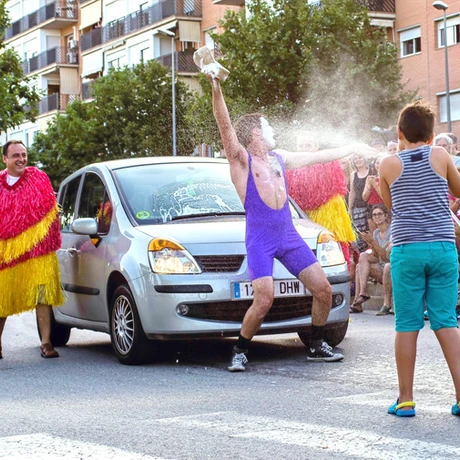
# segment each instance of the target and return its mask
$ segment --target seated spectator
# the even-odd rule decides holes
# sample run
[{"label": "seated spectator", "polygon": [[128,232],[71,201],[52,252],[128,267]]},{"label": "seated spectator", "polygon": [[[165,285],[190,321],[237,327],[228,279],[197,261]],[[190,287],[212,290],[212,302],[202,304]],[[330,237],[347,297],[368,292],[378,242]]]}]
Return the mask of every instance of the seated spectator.
[{"label": "seated spectator", "polygon": [[391,268],[391,263],[386,263],[383,270],[383,282],[382,280],[383,288],[383,305],[380,310],[376,314],[376,316],[383,316],[391,314],[394,314],[392,303],[392,291]]},{"label": "seated spectator", "polygon": [[373,207],[372,213],[372,217],[377,228],[373,234],[366,232],[361,235],[369,246],[369,250],[361,253],[359,257],[359,261],[356,267],[356,291],[357,295],[350,309],[350,313],[360,313],[363,311],[362,304],[371,298],[368,294],[368,282],[371,277],[378,282],[383,284],[383,274],[385,264],[389,262],[389,253],[388,248],[390,244],[391,230],[391,226],[388,220],[388,210],[384,205],[378,204]]}]

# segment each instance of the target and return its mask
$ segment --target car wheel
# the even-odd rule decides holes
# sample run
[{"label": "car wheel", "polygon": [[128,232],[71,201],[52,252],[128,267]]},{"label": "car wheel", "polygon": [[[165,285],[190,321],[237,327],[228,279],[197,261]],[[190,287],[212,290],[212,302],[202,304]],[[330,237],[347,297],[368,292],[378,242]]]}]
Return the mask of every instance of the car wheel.
[{"label": "car wheel", "polygon": [[[340,344],[343,340],[346,334],[348,327],[348,320],[343,322],[326,325],[324,332],[324,339],[331,347],[335,347]],[[311,330],[309,329],[307,330],[299,331],[298,334],[300,339],[305,346],[309,347],[310,343],[311,335]]]},{"label": "car wheel", "polygon": [[[65,346],[68,342],[70,337],[71,331],[71,327],[58,323],[55,319],[53,311],[51,314],[50,331],[50,340],[53,346],[58,347]],[[42,340],[42,338],[38,322],[38,318],[36,316],[37,329],[40,341]]]},{"label": "car wheel", "polygon": [[131,365],[139,364],[146,361],[151,355],[152,348],[150,343],[143,330],[134,299],[127,285],[121,285],[115,291],[111,302],[110,331],[112,346],[119,360],[122,364]]}]

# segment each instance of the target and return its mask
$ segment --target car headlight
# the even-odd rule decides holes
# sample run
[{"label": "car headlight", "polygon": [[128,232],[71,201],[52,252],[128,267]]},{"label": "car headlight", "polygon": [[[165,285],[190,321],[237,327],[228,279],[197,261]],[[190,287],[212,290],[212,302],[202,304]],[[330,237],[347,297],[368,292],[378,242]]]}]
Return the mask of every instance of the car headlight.
[{"label": "car headlight", "polygon": [[317,258],[319,262],[322,267],[327,267],[336,265],[340,265],[346,262],[341,248],[339,244],[335,240],[333,236],[330,232],[326,231],[321,231],[318,237],[317,242]]},{"label": "car headlight", "polygon": [[169,240],[157,238],[153,240],[149,243],[149,259],[152,271],[156,273],[169,274],[198,274],[202,272],[199,266],[192,256],[184,247],[177,243]]}]

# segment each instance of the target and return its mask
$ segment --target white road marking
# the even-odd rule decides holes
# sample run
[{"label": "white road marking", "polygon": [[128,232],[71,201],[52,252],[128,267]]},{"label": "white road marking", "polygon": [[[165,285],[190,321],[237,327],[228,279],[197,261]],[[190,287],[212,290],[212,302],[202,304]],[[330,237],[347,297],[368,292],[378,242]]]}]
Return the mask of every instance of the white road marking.
[{"label": "white road marking", "polygon": [[0,438],[0,458],[4,458],[10,460],[61,460],[64,458],[67,460],[80,460],[88,458],[101,459],[107,460],[112,459],[116,460],[120,459],[127,460],[165,460],[167,459],[127,451],[120,449],[102,445],[52,436],[44,433],[38,433],[27,435],[20,435]]},{"label": "white road marking", "polygon": [[176,417],[152,420],[157,423],[178,426],[188,429],[193,428],[207,429],[224,433],[228,436],[236,438],[257,439],[276,443],[299,446],[323,452],[328,452],[358,458],[381,460],[448,459],[460,459],[460,448],[450,445],[403,438],[399,438],[382,435],[370,431],[345,429],[331,426],[298,422],[267,417],[252,416],[231,412],[217,412],[193,416]]}]

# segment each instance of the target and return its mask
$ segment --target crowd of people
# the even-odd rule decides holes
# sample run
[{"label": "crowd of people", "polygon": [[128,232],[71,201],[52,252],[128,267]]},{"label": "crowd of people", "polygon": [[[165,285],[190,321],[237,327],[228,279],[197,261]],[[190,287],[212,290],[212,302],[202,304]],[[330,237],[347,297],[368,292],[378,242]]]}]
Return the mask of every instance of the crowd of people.
[{"label": "crowd of people", "polygon": [[[370,282],[382,284],[383,296],[383,303],[375,315],[381,316],[394,314],[392,294],[390,255],[392,245],[391,240],[391,213],[384,204],[379,184],[379,171],[382,158],[398,153],[398,143],[395,139],[387,142],[380,138],[376,138],[371,143],[381,154],[368,163],[362,156],[354,155],[350,161],[353,171],[350,176],[348,206],[354,229],[356,233],[356,243],[352,244],[351,274],[352,272],[351,291],[355,299],[350,307],[350,313],[363,313],[363,304],[371,298],[368,292]],[[460,154],[457,144],[457,136],[453,133],[440,133],[433,138],[431,145],[442,147],[449,153],[456,168],[460,171]],[[449,193],[449,207],[456,216],[460,218],[460,200]],[[454,222],[457,249],[460,263],[460,225]],[[460,320],[460,305],[457,305],[456,313]],[[425,320],[429,316],[425,311]]]}]

